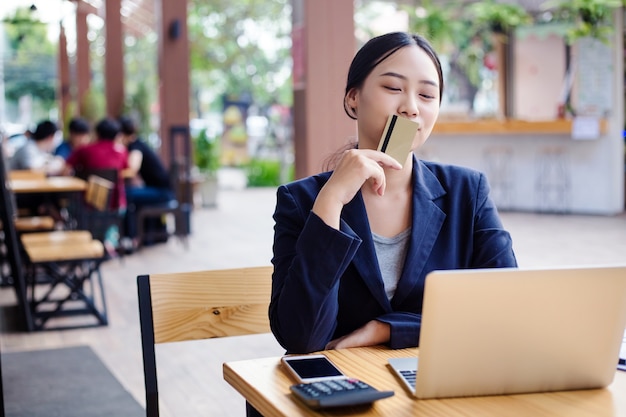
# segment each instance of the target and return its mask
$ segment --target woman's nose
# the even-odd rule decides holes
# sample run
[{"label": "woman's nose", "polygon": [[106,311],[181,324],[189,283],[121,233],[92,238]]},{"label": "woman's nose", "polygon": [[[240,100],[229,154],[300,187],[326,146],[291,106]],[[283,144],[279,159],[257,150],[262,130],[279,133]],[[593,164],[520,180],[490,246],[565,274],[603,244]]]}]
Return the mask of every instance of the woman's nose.
[{"label": "woman's nose", "polygon": [[409,118],[413,118],[419,115],[418,103],[416,98],[410,95],[406,95],[399,109],[399,113],[404,117]]}]

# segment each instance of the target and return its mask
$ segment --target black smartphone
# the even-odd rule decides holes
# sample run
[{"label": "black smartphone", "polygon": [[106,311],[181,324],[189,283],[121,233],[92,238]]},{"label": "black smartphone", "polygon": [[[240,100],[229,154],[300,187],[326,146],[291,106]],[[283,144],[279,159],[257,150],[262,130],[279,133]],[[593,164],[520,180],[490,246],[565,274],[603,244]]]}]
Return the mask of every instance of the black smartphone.
[{"label": "black smartphone", "polygon": [[281,361],[284,367],[291,376],[300,383],[307,383],[335,379],[348,378],[340,369],[323,354],[314,354],[310,355],[294,355],[282,357]]}]

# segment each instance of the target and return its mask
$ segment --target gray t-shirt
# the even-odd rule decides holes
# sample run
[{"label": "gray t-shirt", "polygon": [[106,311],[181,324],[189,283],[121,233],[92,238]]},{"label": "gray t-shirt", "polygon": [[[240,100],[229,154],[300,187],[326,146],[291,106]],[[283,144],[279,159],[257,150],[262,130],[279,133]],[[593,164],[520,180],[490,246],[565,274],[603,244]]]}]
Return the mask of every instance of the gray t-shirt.
[{"label": "gray t-shirt", "polygon": [[41,169],[45,168],[48,158],[48,154],[40,149],[32,139],[28,139],[25,144],[16,151],[10,161],[10,169],[14,170]]},{"label": "gray t-shirt", "polygon": [[372,233],[376,252],[379,264],[387,297],[391,300],[393,298],[399,280],[401,276],[408,248],[408,243],[411,232],[411,227],[395,236],[390,238],[385,237]]}]

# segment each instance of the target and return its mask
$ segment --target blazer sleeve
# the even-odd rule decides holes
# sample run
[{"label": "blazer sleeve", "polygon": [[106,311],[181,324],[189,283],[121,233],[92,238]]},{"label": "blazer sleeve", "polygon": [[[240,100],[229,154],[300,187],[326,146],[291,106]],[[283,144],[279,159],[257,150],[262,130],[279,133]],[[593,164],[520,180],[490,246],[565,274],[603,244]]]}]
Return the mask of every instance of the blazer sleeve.
[{"label": "blazer sleeve", "polygon": [[509,233],[504,228],[493,200],[489,196],[489,186],[486,177],[481,172],[479,179],[476,196],[473,237],[473,251],[471,265],[468,267],[475,268],[517,267],[517,263],[512,246],[512,239]]},{"label": "blazer sleeve", "polygon": [[277,203],[274,215],[275,227],[272,263],[274,267],[269,315],[271,328],[279,343],[290,353],[306,353],[323,349],[331,339],[336,327],[338,310],[338,294],[340,278],[354,256],[361,242],[360,238],[344,225],[344,230],[337,230],[328,226],[306,206],[296,199],[286,186],[280,186],[277,192]]}]

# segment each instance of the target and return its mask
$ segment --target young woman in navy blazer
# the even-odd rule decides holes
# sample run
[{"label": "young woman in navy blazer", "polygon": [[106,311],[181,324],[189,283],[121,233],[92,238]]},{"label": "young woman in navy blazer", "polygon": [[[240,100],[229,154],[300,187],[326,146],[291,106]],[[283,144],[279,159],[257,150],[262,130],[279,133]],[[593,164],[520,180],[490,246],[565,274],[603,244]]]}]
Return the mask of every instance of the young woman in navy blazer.
[{"label": "young woman in navy blazer", "polygon": [[[425,277],[431,270],[517,266],[510,235],[503,227],[496,208],[490,197],[487,179],[482,173],[466,168],[419,160],[411,153],[402,164],[376,149],[388,116],[394,114],[418,122],[420,127],[413,141],[412,150],[418,149],[428,138],[438,117],[444,83],[439,59],[430,44],[422,36],[396,32],[373,38],[360,49],[350,66],[344,98],[344,107],[349,117],[357,120],[358,134],[356,146],[343,152],[333,171],[302,179],[278,188],[275,220],[273,289],[269,313],[273,332],[280,344],[290,353],[382,344],[395,348],[418,346]],[[391,250],[391,256],[381,254],[386,250]]]}]

